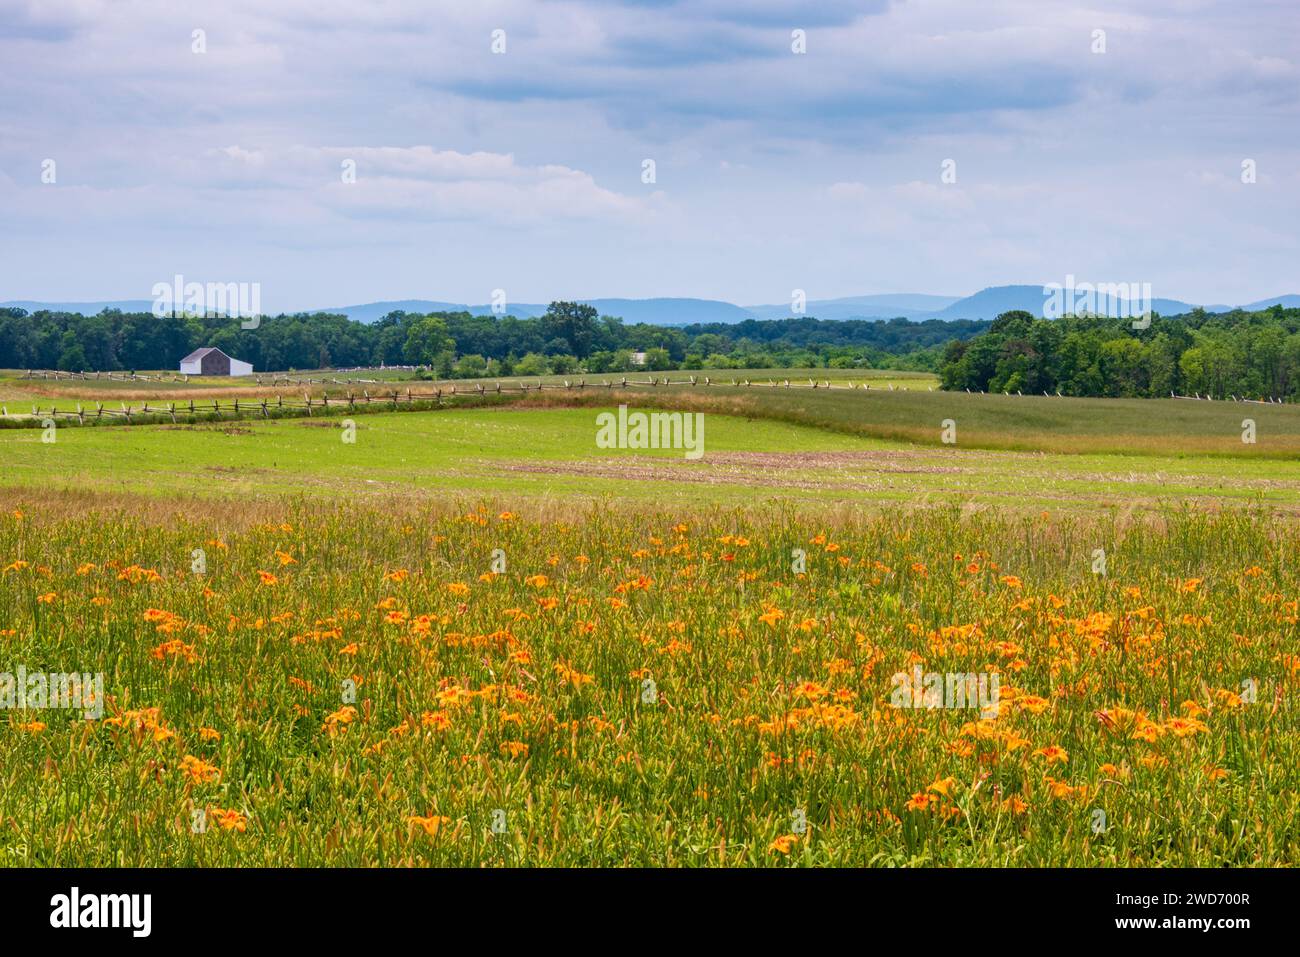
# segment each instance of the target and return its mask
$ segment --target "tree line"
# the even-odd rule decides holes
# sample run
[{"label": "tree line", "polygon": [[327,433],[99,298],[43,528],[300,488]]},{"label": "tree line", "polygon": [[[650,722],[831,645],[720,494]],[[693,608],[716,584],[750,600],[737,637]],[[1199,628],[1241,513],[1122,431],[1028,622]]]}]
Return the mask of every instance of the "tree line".
[{"label": "tree line", "polygon": [[1211,314],[1200,310],[1178,317],[1153,316],[1148,325],[1129,319],[1083,316],[1046,320],[1023,311],[1003,313],[986,332],[965,341],[948,342],[938,369],[944,389],[995,392],[1056,393],[1074,396],[1127,397],[1166,397],[1173,394],[1300,399],[1300,309],[1274,306],[1264,311]]},{"label": "tree line", "polygon": [[942,358],[944,344],[954,337],[968,338],[990,329],[988,322],[830,321],[808,317],[675,327],[625,323],[578,302],[554,302],[542,317],[479,316],[464,312],[418,314],[395,311],[368,325],[337,314],[303,313],[261,318],[254,329],[223,315],[129,313],[111,309],[92,316],[63,312],[0,309],[0,368],[53,369],[76,372],[176,369],[181,359],[197,348],[213,346],[263,372],[410,364],[429,367],[429,375],[437,377],[626,372],[640,370],[759,368],[896,368],[934,371]]}]

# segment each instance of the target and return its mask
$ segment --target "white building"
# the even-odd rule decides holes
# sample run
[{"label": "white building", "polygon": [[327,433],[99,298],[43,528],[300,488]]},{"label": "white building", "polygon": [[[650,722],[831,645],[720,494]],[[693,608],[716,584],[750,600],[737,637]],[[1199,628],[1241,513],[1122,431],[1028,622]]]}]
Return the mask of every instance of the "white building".
[{"label": "white building", "polygon": [[182,359],[179,372],[192,375],[215,376],[244,376],[253,374],[252,364],[231,358],[219,349],[214,347],[199,349]]}]

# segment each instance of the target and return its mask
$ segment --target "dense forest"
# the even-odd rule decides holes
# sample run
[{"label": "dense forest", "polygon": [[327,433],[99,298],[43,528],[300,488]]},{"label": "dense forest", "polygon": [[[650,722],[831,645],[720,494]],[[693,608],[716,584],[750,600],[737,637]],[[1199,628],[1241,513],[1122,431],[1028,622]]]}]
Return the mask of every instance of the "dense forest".
[{"label": "dense forest", "polygon": [[[296,314],[262,318],[256,329],[243,329],[239,321],[222,316],[156,315],[107,310],[96,315],[0,309],[0,368],[100,371],[177,369],[180,359],[199,347],[215,346],[262,372],[386,365],[422,365],[439,377],[624,372],[639,368],[654,370],[799,367],[937,369],[945,344],[955,337],[968,338],[989,330],[989,322],[829,321],[805,318],[674,327],[624,323],[616,317],[600,316],[592,306],[556,301],[542,317],[476,316],[463,312],[422,315],[394,312],[368,325],[334,314]],[[633,353],[645,353],[644,365],[633,364]]]},{"label": "dense forest", "polygon": [[1300,310],[1275,306],[1265,311],[1210,314],[1199,310],[1174,318],[1153,317],[1148,328],[1134,329],[1132,320],[1094,317],[1067,317],[1047,321],[1022,311],[1003,313],[982,336],[948,343],[939,370],[944,389],[1037,393],[1045,391],[1075,396],[1132,397],[1167,397],[1172,394],[1300,399]]}]

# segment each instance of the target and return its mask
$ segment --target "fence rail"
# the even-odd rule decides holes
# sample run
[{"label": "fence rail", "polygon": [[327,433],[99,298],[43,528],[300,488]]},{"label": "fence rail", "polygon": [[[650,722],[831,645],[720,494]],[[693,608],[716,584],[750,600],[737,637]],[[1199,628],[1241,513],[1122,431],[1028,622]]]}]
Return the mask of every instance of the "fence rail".
[{"label": "fence rail", "polygon": [[73,372],[61,370],[28,370],[22,379],[97,381],[118,381],[173,382],[189,383],[189,375],[182,373],[161,373],[157,375],[148,375],[131,372]]}]

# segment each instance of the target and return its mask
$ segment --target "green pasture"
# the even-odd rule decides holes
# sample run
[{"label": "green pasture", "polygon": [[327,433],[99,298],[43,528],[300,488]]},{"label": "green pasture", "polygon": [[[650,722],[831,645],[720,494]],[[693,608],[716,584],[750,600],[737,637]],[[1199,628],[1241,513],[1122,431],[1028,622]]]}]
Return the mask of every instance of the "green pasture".
[{"label": "green pasture", "polygon": [[[705,411],[704,457],[690,462],[680,450],[597,449],[595,416],[608,406],[533,409],[526,405],[350,415],[356,441],[345,442],[345,416],[123,427],[59,427],[52,437],[38,429],[0,430],[0,484],[15,489],[115,491],[160,496],[251,497],[289,495],[360,498],[399,493],[434,496],[456,493],[745,504],[760,500],[901,503],[973,502],[1020,507],[1078,506],[1124,508],[1192,501],[1221,504],[1263,503],[1287,508],[1300,503],[1300,473],[1292,459],[1256,451],[1296,426],[1295,410],[1260,408],[1256,447],[1224,442],[1222,451],[1196,455],[1183,450],[1188,435],[1148,436],[1146,451],[1033,451],[1028,432],[1015,437],[1020,448],[978,448],[968,438],[1009,412],[990,397],[800,393],[807,422]],[[1040,433],[1039,445],[1086,443],[1096,424],[1085,415],[1067,422],[1050,414],[1069,409],[1065,400],[1040,400],[1048,428],[1076,430]],[[887,417],[906,422],[904,403],[912,404],[917,442],[862,434]],[[1185,408],[1204,414],[1185,427],[1202,441],[1213,439],[1209,410],[1166,404],[1164,421]],[[1120,408],[1115,420],[1130,427],[1123,441],[1135,443],[1160,415],[1132,416]],[[793,419],[796,397],[767,393],[754,399]],[[956,418],[958,442],[947,446],[940,441],[941,419]],[[668,400],[665,392],[632,401]],[[857,421],[847,417],[850,400],[856,403]]]}]

